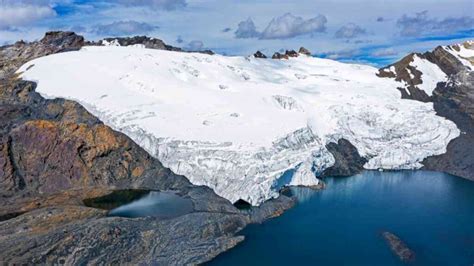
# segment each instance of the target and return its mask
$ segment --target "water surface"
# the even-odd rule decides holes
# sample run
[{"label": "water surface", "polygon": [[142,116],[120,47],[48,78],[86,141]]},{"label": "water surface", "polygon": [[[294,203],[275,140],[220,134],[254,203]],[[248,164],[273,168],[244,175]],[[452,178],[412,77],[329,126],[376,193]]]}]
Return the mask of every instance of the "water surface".
[{"label": "water surface", "polygon": [[208,265],[403,265],[390,249],[380,234],[384,231],[390,231],[399,236],[416,254],[416,260],[409,265],[474,265],[474,182],[441,173],[421,171],[381,172],[369,171],[359,175],[347,178],[330,178],[324,179],[328,187],[320,192],[305,188],[292,188],[291,193],[298,198],[298,204],[280,217],[268,221],[260,225],[252,225],[240,232],[247,238],[243,243],[216,258]]},{"label": "water surface", "polygon": [[125,205],[123,205],[110,211],[108,215],[111,216],[117,216],[133,218],[139,217],[150,216],[165,219],[174,218],[189,213],[193,211],[193,206],[192,202],[189,198],[185,198],[177,194],[170,192],[160,192],[152,191],[145,196],[137,200]]}]

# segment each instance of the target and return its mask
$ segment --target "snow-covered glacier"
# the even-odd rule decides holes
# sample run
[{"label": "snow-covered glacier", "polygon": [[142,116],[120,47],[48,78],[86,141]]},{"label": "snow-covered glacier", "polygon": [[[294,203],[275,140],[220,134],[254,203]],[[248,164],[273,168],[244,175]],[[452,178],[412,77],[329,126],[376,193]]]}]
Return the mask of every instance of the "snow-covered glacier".
[{"label": "snow-covered glacier", "polygon": [[326,169],[334,164],[334,158],[324,145],[344,138],[351,142],[367,160],[366,169],[412,169],[421,167],[420,162],[428,156],[444,153],[448,142],[460,134],[455,124],[435,114],[432,104],[400,99],[399,83],[391,79],[383,79],[376,76],[377,69],[369,66],[342,63],[302,55],[288,60],[259,59],[251,57],[234,57],[155,50],[136,47],[85,47],[78,51],[57,54],[37,59],[25,64],[20,70],[22,78],[38,82],[37,91],[46,97],[61,97],[77,101],[113,128],[126,134],[173,171],[189,178],[193,184],[210,186],[218,194],[234,202],[241,199],[255,205],[278,195],[279,188],[288,185],[314,186],[319,184],[318,176]]}]

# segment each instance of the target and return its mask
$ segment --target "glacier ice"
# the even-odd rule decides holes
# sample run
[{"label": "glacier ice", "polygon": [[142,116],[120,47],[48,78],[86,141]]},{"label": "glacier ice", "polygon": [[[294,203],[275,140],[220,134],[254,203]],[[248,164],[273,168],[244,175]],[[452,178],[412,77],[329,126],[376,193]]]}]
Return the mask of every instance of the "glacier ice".
[{"label": "glacier ice", "polygon": [[324,145],[342,138],[349,140],[367,160],[366,169],[412,169],[421,167],[420,162],[428,156],[444,153],[448,142],[460,134],[454,123],[436,115],[432,104],[400,99],[398,88],[401,84],[391,79],[381,79],[376,76],[377,69],[363,65],[345,64],[330,60],[302,56],[288,60],[277,60],[152,50],[138,47],[110,47],[85,47],[79,51],[57,54],[33,60],[19,69],[24,79],[38,81],[37,91],[46,97],[62,97],[78,101],[108,125],[126,134],[173,171],[189,178],[193,184],[210,186],[218,194],[234,202],[240,199],[256,205],[277,195],[282,186],[291,185],[315,186],[319,184],[318,176],[326,169],[334,164],[334,158]]}]

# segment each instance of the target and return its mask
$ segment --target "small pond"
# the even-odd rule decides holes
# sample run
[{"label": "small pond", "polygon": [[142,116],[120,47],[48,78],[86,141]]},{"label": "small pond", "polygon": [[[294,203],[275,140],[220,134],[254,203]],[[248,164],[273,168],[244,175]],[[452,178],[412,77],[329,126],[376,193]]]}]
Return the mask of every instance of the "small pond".
[{"label": "small pond", "polygon": [[140,190],[120,190],[99,198],[89,199],[84,202],[86,206],[109,210],[108,216],[115,216],[131,218],[144,217],[154,217],[162,219],[168,219],[180,216],[185,214],[190,213],[194,210],[192,200],[188,198],[179,195],[173,192],[164,192]]}]

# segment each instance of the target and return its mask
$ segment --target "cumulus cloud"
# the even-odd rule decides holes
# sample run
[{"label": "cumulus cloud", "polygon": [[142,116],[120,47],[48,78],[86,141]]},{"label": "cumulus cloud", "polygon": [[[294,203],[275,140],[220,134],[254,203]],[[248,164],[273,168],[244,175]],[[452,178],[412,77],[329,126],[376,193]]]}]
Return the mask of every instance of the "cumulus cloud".
[{"label": "cumulus cloud", "polygon": [[400,30],[400,35],[406,37],[417,37],[425,35],[436,34],[447,34],[457,32],[457,31],[473,29],[474,27],[474,18],[465,16],[464,17],[439,19],[435,18],[430,18],[428,15],[428,11],[423,11],[411,16],[405,14],[397,20],[397,26]]},{"label": "cumulus cloud", "polygon": [[239,23],[237,29],[234,34],[236,38],[242,38],[240,39],[251,38],[256,38],[260,37],[261,33],[260,33],[256,30],[256,26],[251,18],[248,18],[248,19]]},{"label": "cumulus cloud", "polygon": [[291,13],[286,13],[286,14],[272,19],[267,26],[262,32],[258,31],[252,19],[250,18],[239,23],[235,35],[236,38],[249,38],[272,39],[286,39],[307,34],[321,32],[325,32],[327,20],[325,16],[321,15],[306,20],[301,17],[292,15]]},{"label": "cumulus cloud", "polygon": [[292,15],[291,13],[287,13],[279,17],[273,18],[265,29],[261,34],[260,39],[284,39],[306,34],[310,33],[323,32],[326,30],[327,17],[320,15],[306,20],[301,17]]},{"label": "cumulus cloud", "polygon": [[379,57],[393,56],[398,55],[398,51],[397,53],[393,48],[389,47],[391,48],[386,48],[375,50],[376,51],[372,52],[372,56]]},{"label": "cumulus cloud", "polygon": [[157,26],[154,26],[147,23],[134,21],[130,20],[131,21],[118,21],[108,24],[96,25],[92,31],[98,35],[105,36],[124,36],[138,34],[145,34],[154,30],[158,28]]},{"label": "cumulus cloud", "polygon": [[127,5],[128,6],[147,6],[155,9],[174,10],[188,6],[186,0],[108,0],[111,2],[116,2]]},{"label": "cumulus cloud", "polygon": [[47,18],[56,16],[56,13],[50,4],[50,1],[45,1],[41,0],[35,1],[16,1],[9,0],[0,2],[0,30],[12,30],[17,27],[26,26],[30,25],[40,20]]},{"label": "cumulus cloud", "polygon": [[357,25],[353,23],[350,23],[343,26],[337,31],[336,30],[335,37],[338,38],[351,39],[359,37],[363,35],[367,34],[366,30]]}]

